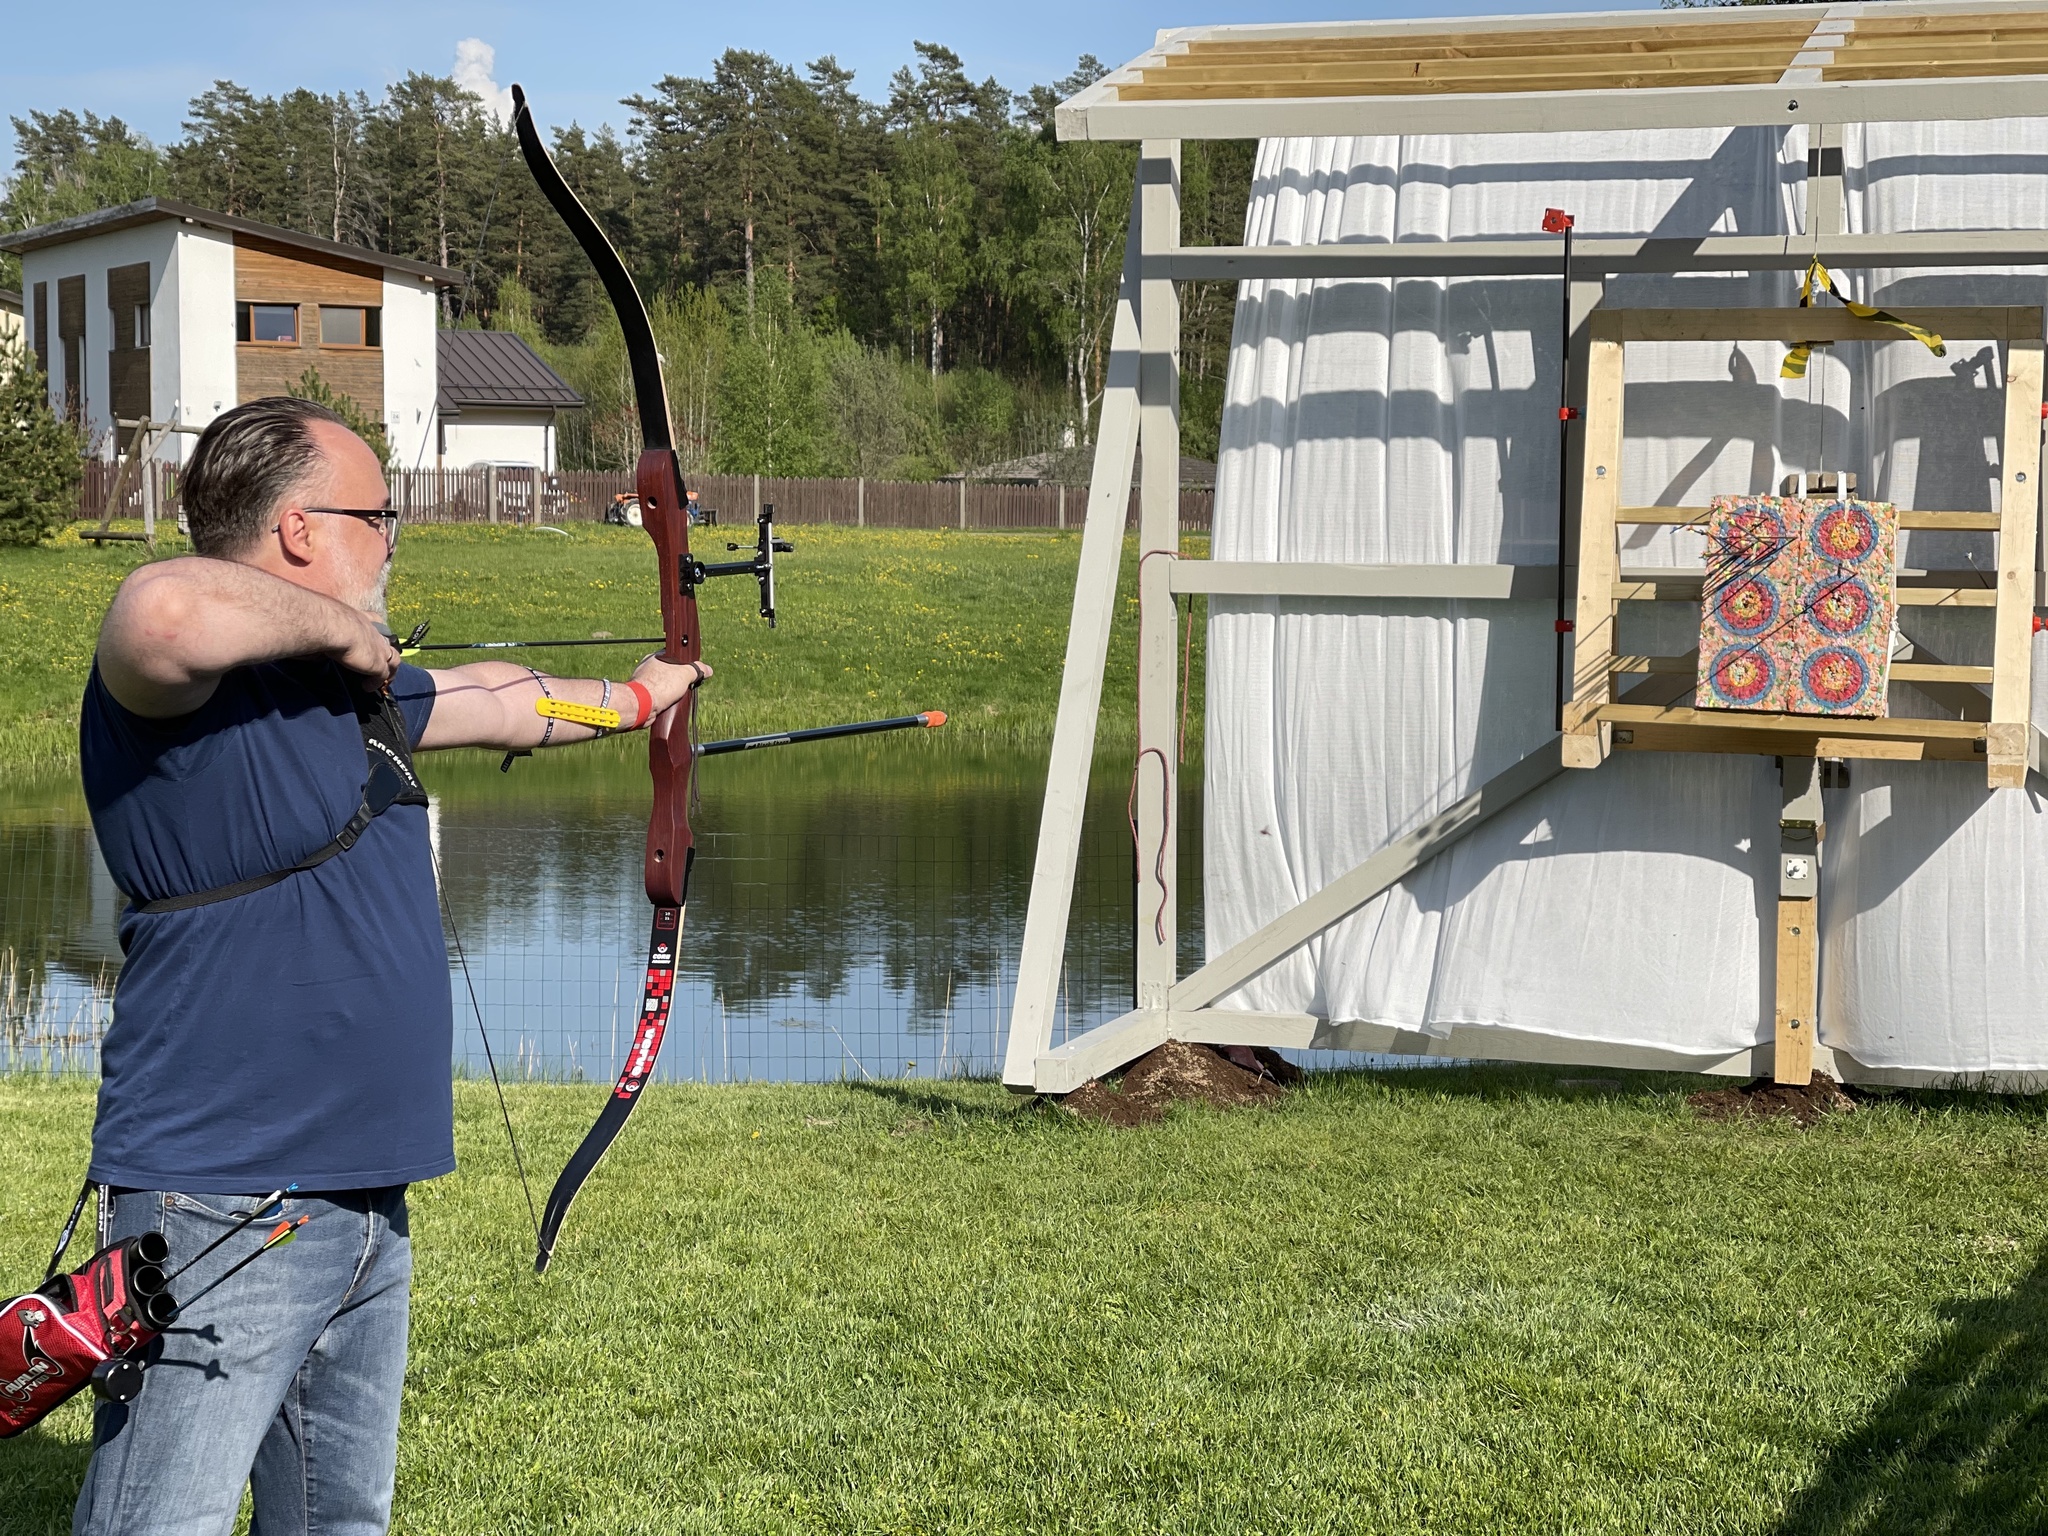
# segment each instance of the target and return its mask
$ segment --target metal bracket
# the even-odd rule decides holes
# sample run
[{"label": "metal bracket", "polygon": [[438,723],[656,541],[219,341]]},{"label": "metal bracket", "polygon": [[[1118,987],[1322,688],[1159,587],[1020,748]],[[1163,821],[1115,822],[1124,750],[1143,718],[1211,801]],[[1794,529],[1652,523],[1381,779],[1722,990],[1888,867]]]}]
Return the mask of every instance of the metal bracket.
[{"label": "metal bracket", "polygon": [[[774,506],[764,505],[757,519],[757,539],[752,559],[708,564],[692,556],[683,557],[679,574],[680,585],[686,594],[713,577],[735,575],[750,575],[758,581],[760,592],[760,613],[771,629],[776,627],[775,554],[794,552],[794,545],[789,541],[775,537],[773,532]],[[737,551],[744,546],[728,542],[728,551]]]}]

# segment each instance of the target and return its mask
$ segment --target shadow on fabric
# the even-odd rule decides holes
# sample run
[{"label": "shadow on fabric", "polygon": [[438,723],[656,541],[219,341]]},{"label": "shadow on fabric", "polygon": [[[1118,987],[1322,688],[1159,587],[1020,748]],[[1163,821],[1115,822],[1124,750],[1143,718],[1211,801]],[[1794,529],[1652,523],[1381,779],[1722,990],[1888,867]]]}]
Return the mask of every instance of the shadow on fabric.
[{"label": "shadow on fabric", "polygon": [[1970,1533],[1979,1536],[2048,1530],[2048,1258],[2042,1258],[2012,1289],[1993,1297],[1947,1303],[1941,1310],[1947,1330],[1859,1429],[1829,1452],[1812,1483],[1793,1499],[1776,1536],[1912,1536],[1916,1533]]},{"label": "shadow on fabric", "polygon": [[[70,1531],[72,1513],[91,1454],[91,1443],[53,1433],[45,1423],[0,1446],[0,1536],[59,1536]],[[69,1406],[59,1411],[65,1417],[78,1410]]]}]

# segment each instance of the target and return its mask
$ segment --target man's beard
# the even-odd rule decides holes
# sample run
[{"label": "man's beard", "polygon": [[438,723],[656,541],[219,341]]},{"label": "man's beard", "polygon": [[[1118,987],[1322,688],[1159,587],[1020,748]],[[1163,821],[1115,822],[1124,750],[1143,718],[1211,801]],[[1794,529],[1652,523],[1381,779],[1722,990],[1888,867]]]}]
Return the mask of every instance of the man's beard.
[{"label": "man's beard", "polygon": [[380,566],[372,583],[353,599],[352,605],[381,623],[386,619],[387,601],[387,590],[392,562],[387,558]]}]

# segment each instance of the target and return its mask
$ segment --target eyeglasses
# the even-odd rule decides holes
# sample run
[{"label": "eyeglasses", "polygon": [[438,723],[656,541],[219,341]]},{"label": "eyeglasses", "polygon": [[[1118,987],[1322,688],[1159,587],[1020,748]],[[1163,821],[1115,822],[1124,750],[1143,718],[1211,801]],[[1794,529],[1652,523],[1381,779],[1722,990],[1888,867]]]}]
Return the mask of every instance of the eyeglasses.
[{"label": "eyeglasses", "polygon": [[400,513],[388,507],[377,509],[351,509],[331,507],[304,507],[303,512],[345,516],[362,520],[374,526],[379,526],[389,550],[394,549],[398,539],[400,523]]}]

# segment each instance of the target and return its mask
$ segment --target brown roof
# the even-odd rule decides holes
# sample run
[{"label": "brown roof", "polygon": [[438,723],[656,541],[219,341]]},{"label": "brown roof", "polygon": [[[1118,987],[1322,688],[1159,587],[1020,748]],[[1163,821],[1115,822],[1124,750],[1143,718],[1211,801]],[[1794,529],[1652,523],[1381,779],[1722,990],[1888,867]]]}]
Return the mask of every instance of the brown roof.
[{"label": "brown roof", "polygon": [[234,233],[253,235],[276,243],[411,274],[445,286],[462,286],[465,280],[460,272],[440,266],[385,254],[360,246],[350,245],[152,195],[135,201],[1,236],[0,251],[29,252],[152,222],[173,219]]},{"label": "brown roof", "polygon": [[463,406],[575,409],[584,406],[584,399],[562,379],[516,333],[465,329],[438,331],[438,406],[444,414],[458,414]]}]

